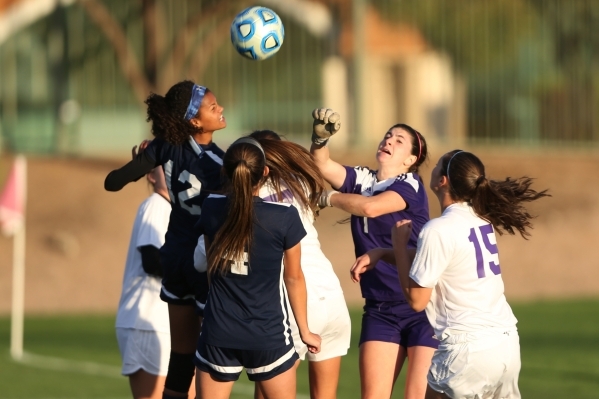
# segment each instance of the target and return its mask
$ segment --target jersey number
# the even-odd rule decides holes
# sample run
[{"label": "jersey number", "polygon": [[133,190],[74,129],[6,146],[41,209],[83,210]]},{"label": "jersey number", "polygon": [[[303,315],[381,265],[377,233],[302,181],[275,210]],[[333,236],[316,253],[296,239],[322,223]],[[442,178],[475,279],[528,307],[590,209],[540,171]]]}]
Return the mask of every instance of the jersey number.
[{"label": "jersey number", "polygon": [[248,275],[248,260],[249,262],[248,253],[244,251],[243,257],[244,258],[238,261],[233,261],[231,267],[231,273],[241,275]]},{"label": "jersey number", "polygon": [[[478,237],[474,228],[470,229],[469,241],[473,243],[475,250],[477,265],[477,270],[478,278],[483,278],[486,276],[484,267],[483,252]],[[488,252],[493,255],[498,254],[498,249],[496,244],[492,244],[489,239],[489,235],[494,233],[493,228],[491,224],[487,224],[479,227],[483,242]],[[490,270],[496,275],[501,273],[499,264],[492,261],[488,262]]]},{"label": "jersey number", "polygon": [[[193,215],[201,215],[201,207],[197,205],[193,205],[189,206],[184,202],[195,197],[200,194],[202,185],[195,175],[192,174],[186,170],[184,170],[179,174],[178,181],[182,183],[189,183],[192,187],[178,193],[178,197],[180,206],[185,209]],[[175,197],[172,188],[172,175],[173,163],[170,159],[164,166],[166,180],[170,198],[173,203],[175,202]]]}]

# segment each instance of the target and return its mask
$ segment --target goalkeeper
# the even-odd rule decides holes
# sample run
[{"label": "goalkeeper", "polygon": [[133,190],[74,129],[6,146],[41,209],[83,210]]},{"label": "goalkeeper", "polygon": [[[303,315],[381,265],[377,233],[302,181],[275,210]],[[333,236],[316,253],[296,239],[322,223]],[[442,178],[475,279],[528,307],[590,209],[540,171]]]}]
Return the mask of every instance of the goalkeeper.
[{"label": "goalkeeper", "polygon": [[[407,246],[415,249],[420,229],[429,220],[428,197],[417,171],[427,157],[427,146],[424,137],[413,128],[405,124],[394,124],[383,136],[376,151],[377,169],[345,166],[331,160],[327,144],[332,135],[338,132],[340,127],[340,116],[330,109],[321,108],[313,111],[313,129],[311,151],[319,168],[325,179],[335,190],[324,193],[320,198],[320,207],[334,206],[351,214],[351,228],[356,258],[377,247],[388,248],[392,246],[391,230],[397,221],[407,219],[412,221],[413,230]],[[424,312],[416,312],[411,309],[403,294],[395,265],[382,260],[371,270],[363,274],[360,280],[361,291],[365,301],[361,330],[359,360],[362,398],[387,398],[391,396],[394,384],[407,358],[408,364],[405,399],[424,398],[427,385],[426,377],[438,342]]]}]

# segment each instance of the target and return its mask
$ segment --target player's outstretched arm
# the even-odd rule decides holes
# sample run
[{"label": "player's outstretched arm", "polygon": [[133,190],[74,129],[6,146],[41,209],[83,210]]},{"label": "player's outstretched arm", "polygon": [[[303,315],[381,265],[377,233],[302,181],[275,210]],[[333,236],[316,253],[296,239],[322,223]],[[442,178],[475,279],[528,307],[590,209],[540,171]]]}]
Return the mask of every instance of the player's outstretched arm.
[{"label": "player's outstretched arm", "polygon": [[412,230],[412,222],[409,220],[401,220],[396,223],[392,230],[392,235],[393,249],[400,282],[404,294],[411,308],[418,312],[424,310],[430,299],[432,292],[432,288],[423,287],[419,285],[413,280],[409,276],[410,269],[415,256],[415,252],[409,253],[406,249]]},{"label": "player's outstretched arm", "polygon": [[144,176],[157,166],[156,161],[149,156],[146,151],[144,151],[137,154],[134,159],[122,167],[111,172],[107,176],[104,183],[105,190],[110,191],[119,191],[127,184],[137,180]]},{"label": "player's outstretched arm", "polygon": [[327,182],[334,188],[340,187],[344,182],[346,173],[345,168],[340,164],[330,159],[329,149],[326,145],[331,136],[338,132],[340,128],[340,118],[339,114],[328,108],[318,108],[312,111],[313,123],[312,144],[310,150],[316,163]]},{"label": "player's outstretched arm", "polygon": [[300,335],[302,341],[308,346],[308,350],[312,353],[318,353],[320,350],[321,337],[316,334],[311,333],[308,327],[307,318],[307,294],[304,276],[300,265],[301,253],[301,244],[299,243],[284,252],[284,280],[288,294],[289,301],[296,320]]}]

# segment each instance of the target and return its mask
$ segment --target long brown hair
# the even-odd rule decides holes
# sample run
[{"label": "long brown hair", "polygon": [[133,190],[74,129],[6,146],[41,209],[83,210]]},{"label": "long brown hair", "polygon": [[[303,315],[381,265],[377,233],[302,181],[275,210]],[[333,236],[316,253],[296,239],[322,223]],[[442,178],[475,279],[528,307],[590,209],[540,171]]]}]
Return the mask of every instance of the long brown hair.
[{"label": "long brown hair", "polygon": [[[191,135],[203,131],[193,125],[190,121],[185,119],[185,114],[192,96],[192,91],[194,86],[194,82],[186,80],[175,84],[168,91],[165,96],[154,93],[150,94],[145,101],[147,108],[147,121],[152,123],[152,135],[163,139],[171,144],[178,145],[184,143]],[[207,88],[206,93],[211,92]]]},{"label": "long brown hair", "polygon": [[505,231],[514,236],[516,230],[525,238],[531,234],[525,229],[532,228],[532,217],[522,203],[534,201],[540,198],[550,196],[546,190],[538,192],[531,188],[533,179],[526,176],[514,179],[509,177],[502,181],[488,180],[485,174],[485,168],[480,159],[471,153],[460,150],[455,150],[443,155],[440,174],[448,177],[451,198],[455,200],[469,202],[477,215],[492,224],[500,235]]},{"label": "long brown hair", "polygon": [[316,211],[319,197],[325,189],[325,181],[320,171],[316,165],[310,152],[300,145],[290,141],[282,140],[278,134],[270,130],[258,130],[249,135],[258,141],[262,146],[265,152],[267,165],[270,169],[269,179],[278,196],[278,200],[282,202],[281,182],[289,188],[294,196],[307,210]]},{"label": "long brown hair", "polygon": [[227,187],[228,208],[226,218],[223,224],[219,229],[212,241],[208,253],[208,270],[211,275],[218,271],[224,274],[231,269],[231,261],[243,261],[244,253],[251,247],[253,230],[254,217],[253,194],[255,190],[264,180],[264,168],[266,164],[265,158],[258,142],[254,144],[238,140],[231,145],[226,152],[223,159],[223,170],[228,180]]}]

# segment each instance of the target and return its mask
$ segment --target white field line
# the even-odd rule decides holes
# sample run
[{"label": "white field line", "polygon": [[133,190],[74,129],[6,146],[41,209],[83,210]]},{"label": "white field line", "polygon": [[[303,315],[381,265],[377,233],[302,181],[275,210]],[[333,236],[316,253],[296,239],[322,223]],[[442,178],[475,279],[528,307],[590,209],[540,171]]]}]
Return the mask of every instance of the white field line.
[{"label": "white field line", "polygon": [[[22,358],[12,360],[16,362],[31,367],[56,371],[79,373],[97,376],[116,378],[123,378],[120,367],[100,364],[92,362],[71,360],[34,354],[27,352],[23,352]],[[233,387],[233,393],[249,397],[253,397],[254,393],[254,385],[250,383],[237,381]],[[297,399],[309,399],[309,395],[297,394]],[[64,398],[55,398],[46,397],[37,399],[66,399]],[[102,398],[105,399],[126,399],[124,398]]]}]

